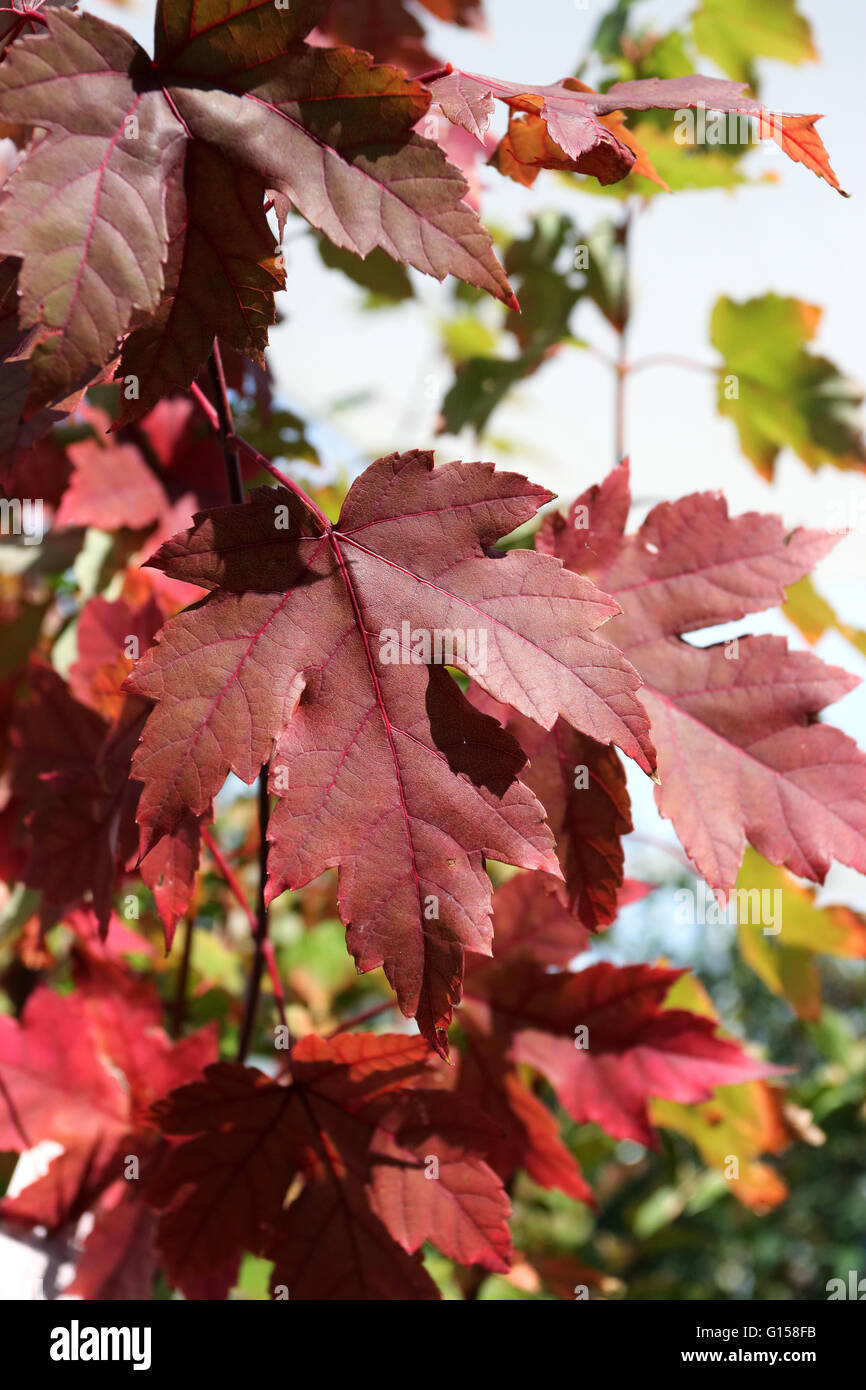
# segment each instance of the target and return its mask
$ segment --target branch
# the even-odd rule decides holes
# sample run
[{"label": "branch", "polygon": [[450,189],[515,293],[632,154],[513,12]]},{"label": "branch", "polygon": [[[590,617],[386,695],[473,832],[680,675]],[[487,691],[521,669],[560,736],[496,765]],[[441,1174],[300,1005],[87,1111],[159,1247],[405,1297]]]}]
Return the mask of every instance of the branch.
[{"label": "branch", "polygon": [[193,937],[193,926],[192,915],[188,913],[184,923],[184,939],[171,1022],[171,1036],[176,1039],[181,1036],[186,1011],[189,975]]},{"label": "branch", "polygon": [[632,373],[657,366],[673,366],[713,374],[718,374],[720,367],[704,363],[682,356],[667,354],[654,354],[638,360],[630,365],[628,371]]},{"label": "branch", "polygon": [[[299,498],[315,517],[325,531],[330,531],[332,527],[330,520],[307,493],[295,481],[281,473],[269,460],[242,437],[234,433],[227,396],[225,402],[229,428],[223,435],[221,421],[221,414],[197,384],[193,383],[189,388],[191,394],[202,409],[211,425],[219,434],[226,455],[236,459],[238,450],[243,452],[262,469],[270,474],[279,483]],[[232,497],[233,501],[244,501],[242,493],[239,498]]]},{"label": "branch", "polygon": [[330,1039],[350,1030],[396,1007],[396,1000],[392,999],[372,1007],[360,1014],[342,1023],[325,1036]]},{"label": "branch", "polygon": [[[255,953],[248,988],[245,1010],[238,1049],[237,1061],[244,1062],[248,1053],[258,1010],[262,976],[265,965],[269,961],[276,965],[272,945],[268,940],[268,910],[265,898],[268,847],[267,830],[270,811],[270,804],[267,783],[268,764],[260,772],[258,783],[258,803],[260,836],[259,851],[259,880],[257,902],[255,941]],[[291,1063],[291,1049],[289,1057]]]},{"label": "branch", "polygon": [[[202,838],[230,890],[247,917],[255,940],[258,930],[258,919],[246,896],[244,889],[231,866],[223,854],[218,844],[208,829],[204,828],[202,832]],[[287,1028],[285,996],[272,942],[267,937],[264,944],[264,954],[281,1024]]]},{"label": "branch", "polygon": [[218,431],[219,427],[219,418],[215,408],[209,399],[195,381],[190,386],[190,392],[207,417],[209,422],[214,429]]},{"label": "branch", "polygon": [[[248,986],[237,1058],[243,1063],[248,1053],[257,1015],[264,967],[268,966],[282,1020],[285,1024],[284,998],[272,944],[268,939],[268,910],[265,897],[268,847],[267,830],[270,808],[268,789],[269,766],[266,762],[260,771],[258,783],[259,855],[259,883],[256,914],[248,914],[254,924],[255,953]],[[238,447],[235,441],[233,420],[219,344],[215,338],[208,365],[216,405],[205,411],[220,436],[232,504],[243,504],[245,499]],[[200,403],[206,402],[206,398],[196,387],[193,394]],[[209,847],[214,848],[212,838],[208,836]],[[288,1061],[291,1067],[291,1049]]]},{"label": "branch", "polygon": [[[626,455],[626,425],[627,379],[630,371],[627,355],[628,337],[628,325],[625,321],[619,332],[617,360],[615,364],[616,376],[615,403],[615,463],[617,468]],[[627,209],[618,233],[618,239],[622,247],[625,285],[628,295],[629,267],[629,237],[631,222],[631,209]]]},{"label": "branch", "polygon": [[452,74],[454,70],[452,64],[448,63],[442,66],[424,73],[414,78],[414,81],[427,84]]},{"label": "branch", "polygon": [[275,478],[277,482],[297,496],[312,513],[325,532],[329,532],[332,528],[329,518],[294,480],[282,474],[270,461],[243,438],[233,433],[228,438],[227,442],[244,453],[261,468]]}]

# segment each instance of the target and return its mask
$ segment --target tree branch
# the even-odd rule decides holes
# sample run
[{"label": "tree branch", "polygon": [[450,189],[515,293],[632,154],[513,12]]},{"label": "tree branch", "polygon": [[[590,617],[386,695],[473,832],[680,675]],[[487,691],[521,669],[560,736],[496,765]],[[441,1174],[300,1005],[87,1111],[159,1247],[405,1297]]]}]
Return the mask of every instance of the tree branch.
[{"label": "tree branch", "polygon": [[350,1030],[398,1006],[395,998],[381,1003],[344,1022],[327,1034],[327,1038],[332,1038]]},{"label": "tree branch", "polygon": [[[284,1001],[272,944],[268,940],[268,912],[265,896],[268,848],[267,831],[270,808],[268,789],[269,764],[265,763],[260,772],[258,783],[259,859],[259,883],[254,934],[255,954],[248,984],[237,1058],[243,1063],[248,1053],[257,1015],[264,967],[268,965],[283,1019],[285,1023]],[[215,399],[215,423],[212,414],[208,413],[218,432],[221,441],[231,501],[236,504],[244,504],[243,481],[238,450],[235,440],[232,414],[219,345],[215,338],[208,366]],[[195,395],[200,401],[203,394],[196,389]]]},{"label": "tree branch", "polygon": [[193,924],[192,915],[188,913],[184,922],[184,938],[171,1021],[171,1036],[178,1039],[181,1035],[186,1011],[189,975],[193,937]]},{"label": "tree branch", "polygon": [[258,807],[260,838],[259,851],[259,882],[257,900],[255,943],[255,953],[248,988],[238,1050],[237,1060],[243,1062],[248,1054],[257,1015],[263,971],[269,957],[273,960],[271,944],[268,940],[268,911],[265,899],[268,848],[267,831],[270,809],[269,793],[267,787],[267,774],[268,768],[267,763],[260,772],[258,784]]}]

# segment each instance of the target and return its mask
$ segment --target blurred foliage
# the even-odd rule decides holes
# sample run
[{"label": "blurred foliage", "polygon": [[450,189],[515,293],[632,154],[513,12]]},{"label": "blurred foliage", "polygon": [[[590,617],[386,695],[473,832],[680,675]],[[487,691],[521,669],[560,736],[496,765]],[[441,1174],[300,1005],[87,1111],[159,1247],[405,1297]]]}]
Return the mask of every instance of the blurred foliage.
[{"label": "blurred foliage", "polygon": [[789,447],[812,469],[829,462],[840,468],[860,468],[866,461],[866,450],[856,413],[863,396],[827,358],[812,354],[805,345],[814,338],[820,323],[821,309],[796,299],[769,294],[740,303],[723,296],[716,304],[711,321],[711,341],[724,360],[718,388],[718,407],[736,425],[742,450],[765,476],[772,476],[774,463],[784,445]]}]

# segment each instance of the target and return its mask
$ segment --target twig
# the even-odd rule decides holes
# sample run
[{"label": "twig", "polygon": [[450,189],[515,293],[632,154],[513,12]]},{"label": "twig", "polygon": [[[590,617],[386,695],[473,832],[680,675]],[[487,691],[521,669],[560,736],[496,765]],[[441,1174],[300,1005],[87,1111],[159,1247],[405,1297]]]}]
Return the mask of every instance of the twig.
[{"label": "twig", "polygon": [[686,357],[669,354],[655,354],[643,358],[631,363],[628,369],[630,374],[649,368],[660,366],[673,366],[718,375],[719,367],[697,361]]},{"label": "twig", "polygon": [[396,1007],[396,1000],[389,1000],[372,1007],[355,1017],[345,1021],[327,1035],[328,1038],[333,1038],[344,1032],[349,1031],[366,1022]]},{"label": "twig", "polygon": [[219,418],[215,408],[209,399],[195,381],[189,388],[191,393],[206,415],[211,426],[218,431],[219,427]]},{"label": "twig", "polygon": [[429,83],[438,79],[451,75],[454,70],[452,65],[449,63],[438,68],[431,70],[416,77],[412,80],[423,83]]},{"label": "twig", "polygon": [[179,1038],[182,1032],[187,1005],[188,987],[193,937],[193,923],[191,913],[185,917],[183,928],[184,938],[171,1021],[171,1037]]},{"label": "twig", "polygon": [[[259,851],[259,883],[254,933],[255,953],[248,986],[237,1059],[243,1062],[247,1056],[258,1010],[263,970],[267,963],[273,981],[278,979],[275,956],[268,942],[268,911],[265,896],[268,848],[267,833],[269,814],[268,763],[260,770],[258,787]],[[244,504],[244,489],[238,447],[235,441],[233,421],[219,345],[215,338],[208,367],[215,398],[216,427],[221,441],[231,501],[236,504]],[[276,990],[278,1006],[282,1000],[281,984]],[[196,398],[201,401],[203,393],[195,392]],[[291,1038],[289,1061],[291,1067]],[[283,1005],[282,1018],[286,1018]]]},{"label": "twig", "polygon": [[232,433],[226,441],[229,445],[243,452],[261,468],[267,472],[302,501],[319,522],[325,532],[332,530],[330,521],[326,515],[296,482],[284,475],[263,455],[242,437]]},{"label": "twig", "polygon": [[237,1060],[243,1063],[248,1053],[258,1010],[262,976],[268,957],[268,912],[265,896],[268,845],[267,834],[270,806],[267,784],[267,764],[260,773],[258,787],[259,827],[260,833],[259,856],[259,882],[257,902],[255,941],[255,953],[249,981],[244,1015],[240,1037]]},{"label": "twig", "polygon": [[[230,890],[247,917],[254,936],[258,930],[258,919],[246,896],[243,887],[210,831],[205,827],[202,832],[202,838]],[[272,942],[267,938],[265,945],[265,958],[281,1023],[286,1027],[285,997]]]},{"label": "twig", "polygon": [[[626,427],[627,379],[630,371],[627,354],[628,338],[628,325],[626,320],[619,329],[618,350],[616,366],[615,409],[615,463],[618,467],[626,454]],[[629,261],[629,238],[631,219],[630,208],[626,213],[618,235],[623,253],[623,274],[627,297],[628,291]]]}]

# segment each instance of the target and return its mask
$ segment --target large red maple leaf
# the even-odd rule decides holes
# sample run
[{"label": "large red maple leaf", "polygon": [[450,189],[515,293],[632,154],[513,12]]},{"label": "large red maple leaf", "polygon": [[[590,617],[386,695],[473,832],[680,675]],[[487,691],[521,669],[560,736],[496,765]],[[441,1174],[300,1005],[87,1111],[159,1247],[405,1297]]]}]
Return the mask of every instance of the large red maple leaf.
[{"label": "large red maple leaf", "polygon": [[459,999],[464,947],[490,953],[489,882],[483,868],[484,856],[560,875],[536,797],[515,779],[524,761],[516,743],[491,719],[472,708],[436,659],[432,638],[451,633],[447,656],[492,695],[549,728],[559,715],[603,743],[615,742],[649,771],[653,756],[634,674],[618,652],[595,633],[616,608],[596,587],[567,573],[557,561],[522,550],[494,552],[495,541],[532,517],[549,494],[516,475],[496,473],[491,465],[456,463],[433,469],[432,454],[418,452],[378,460],[353,484],[335,526],[284,489],[258,489],[245,506],[201,513],[193,530],[165,545],[153,562],[171,576],[213,589],[206,602],[169,621],[129,681],[130,689],[157,702],[133,761],[133,774],[145,784],[138,812],[144,853],[161,837],[176,834],[185,816],[205,814],[230,769],[248,783],[272,757],[271,788],[280,799],[271,821],[268,898],[308,882],[328,867],[340,865],[340,901],[349,947],[362,971],[383,965],[404,1009],[441,1050],[453,1006]]},{"label": "large red maple leaf", "polygon": [[243,1250],[261,1251],[274,1261],[273,1286],[293,1299],[425,1299],[439,1297],[416,1252],[427,1239],[455,1260],[507,1271],[511,1247],[507,1223],[510,1207],[501,1182],[483,1159],[493,1127],[447,1092],[430,1088],[430,1049],[418,1038],[348,1034],[329,1040],[304,1037],[293,1050],[290,1073],[274,1081],[253,1068],[223,1063],[207,1069],[204,1081],[180,1089],[156,1106],[155,1114],[165,1134],[189,1137],[176,1145],[151,1186],[150,1199],[161,1211],[158,1240],[169,1279],[180,1286]]},{"label": "large red maple leaf", "polygon": [[695,645],[684,636],[782,603],[785,589],[808,573],[839,539],[829,533],[799,529],[789,534],[778,518],[756,514],[731,517],[718,493],[697,494],[654,508],[635,536],[624,535],[629,506],[628,467],[624,463],[602,484],[579,497],[568,516],[547,517],[536,540],[540,550],[557,555],[574,570],[593,576],[619,599],[623,612],[607,629],[646,681],[640,694],[650,714],[659,756],[658,804],[706,881],[722,891],[734,887],[747,839],[767,860],[822,883],[833,858],[866,872],[866,758],[845,734],[817,720],[821,710],[859,684],[856,678],[807,652],[793,651],[777,636],[741,636],[735,644]]}]

